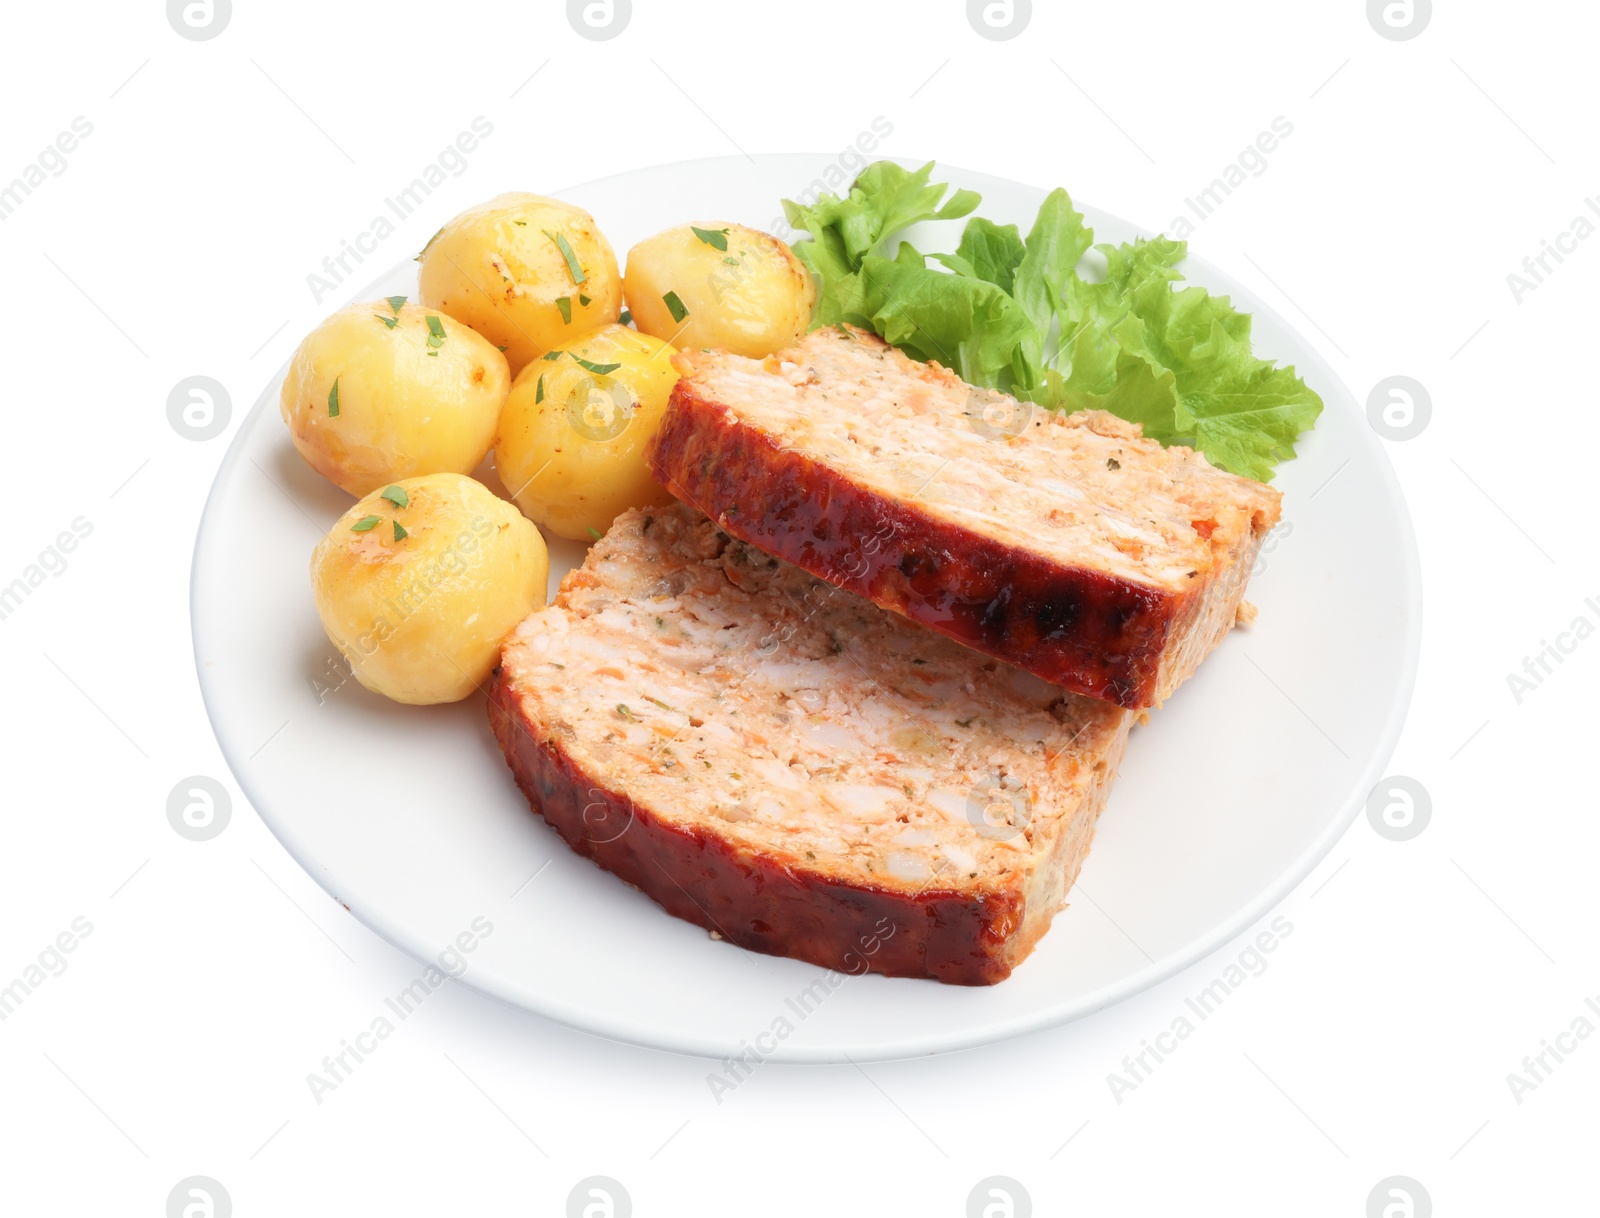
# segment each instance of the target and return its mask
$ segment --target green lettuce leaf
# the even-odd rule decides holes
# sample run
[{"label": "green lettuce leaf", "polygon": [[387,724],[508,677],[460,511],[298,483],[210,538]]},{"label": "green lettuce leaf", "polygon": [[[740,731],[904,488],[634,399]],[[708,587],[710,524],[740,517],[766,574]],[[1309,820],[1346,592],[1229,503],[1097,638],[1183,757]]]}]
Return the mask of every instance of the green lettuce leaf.
[{"label": "green lettuce leaf", "polygon": [[843,304],[859,292],[859,285],[844,282],[857,273],[865,256],[878,252],[890,237],[913,224],[930,219],[956,219],[970,214],[982,199],[975,191],[958,190],[943,202],[948,185],[928,182],[935,164],[931,161],[913,173],[890,161],[878,161],[863,170],[844,197],[824,194],[810,207],[785,199],[783,205],[788,223],[807,232],[812,240],[795,245],[795,253],[819,281],[819,298],[812,325],[834,324],[844,318]]},{"label": "green lettuce leaf", "polygon": [[1028,235],[1025,253],[1017,269],[1014,294],[1038,332],[1041,342],[1047,334],[1062,284],[1077,275],[1075,269],[1092,242],[1093,234],[1073,207],[1067,191],[1057,188],[1047,196]]},{"label": "green lettuce leaf", "polygon": [[973,215],[955,252],[926,256],[902,239],[891,257],[885,252],[898,233],[918,221],[967,217],[981,201],[975,193],[931,182],[932,162],[913,172],[885,160],[865,168],[844,197],[824,195],[809,207],[784,200],[788,220],[811,236],[794,250],[819,282],[813,326],[846,322],[871,330],[921,361],[938,361],[974,385],[999,389],[1057,410],[1101,409],[1141,425],[1146,435],[1163,443],[1195,447],[1221,468],[1266,482],[1321,412],[1321,400],[1294,372],[1253,355],[1249,317],[1198,286],[1180,286],[1186,243],[1164,237],[1095,247],[1105,260],[1105,274],[1089,279],[1078,270],[1094,238],[1064,189],[1048,194],[1029,233]]},{"label": "green lettuce leaf", "polygon": [[1012,382],[1014,353],[1033,330],[1014,299],[997,285],[978,278],[950,274],[930,267],[907,243],[902,243],[894,260],[871,254],[865,259],[858,277],[862,291],[854,298],[861,312],[845,319],[869,329],[917,359],[938,361],[972,384],[1005,389]]},{"label": "green lettuce leaf", "polygon": [[1016,225],[996,225],[982,217],[974,216],[967,222],[956,253],[970,268],[965,274],[996,285],[1008,293],[1012,293],[1015,274],[1024,257],[1024,244]]},{"label": "green lettuce leaf", "polygon": [[[1213,296],[1197,285],[1174,290],[1185,244],[1160,238],[1116,247],[1100,246],[1108,261],[1105,279],[1092,285],[1073,275],[1060,312],[1061,335],[1073,341],[1059,346],[1052,364],[1067,371],[1061,405],[1069,409],[1100,408],[1142,424],[1146,434],[1162,442],[1198,448],[1217,466],[1263,481],[1270,479],[1277,463],[1293,456],[1295,438],[1314,423],[1321,410],[1321,400],[1288,368],[1278,368],[1252,354],[1249,317],[1235,310],[1227,297]],[[1106,375],[1112,350],[1115,354],[1115,377]]]}]

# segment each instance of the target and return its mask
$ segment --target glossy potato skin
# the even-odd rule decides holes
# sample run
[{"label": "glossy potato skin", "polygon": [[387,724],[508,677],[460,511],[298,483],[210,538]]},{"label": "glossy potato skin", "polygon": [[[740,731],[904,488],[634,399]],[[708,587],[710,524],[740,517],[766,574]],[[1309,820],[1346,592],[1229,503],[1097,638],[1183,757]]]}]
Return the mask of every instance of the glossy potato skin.
[{"label": "glossy potato skin", "polygon": [[[460,701],[486,682],[505,636],[530,613],[545,605],[549,565],[547,549],[536,527],[517,510],[472,479],[450,472],[399,481],[408,505],[400,508],[376,490],[352,507],[317,545],[310,566],[317,611],[330,641],[344,655],[361,684],[398,702],[419,705]],[[375,526],[360,532],[352,527],[370,515],[380,517]],[[395,538],[395,521],[405,529],[405,537]]]},{"label": "glossy potato skin", "polygon": [[[725,222],[698,222],[666,230],[637,244],[628,252],[624,293],[634,324],[643,332],[663,338],[682,348],[721,348],[750,358],[762,358],[799,340],[807,330],[816,300],[816,288],[810,274],[782,240],[754,229]],[[681,320],[675,317],[665,298],[672,291],[687,311]],[[727,246],[726,251],[694,234],[694,228],[720,236]]]},{"label": "glossy potato skin", "polygon": [[[438,310],[408,303],[396,310],[386,299],[347,307],[327,319],[299,344],[280,392],[280,409],[296,448],[312,467],[357,497],[402,478],[442,472],[466,473],[477,467],[487,452],[512,379],[504,356],[482,336]],[[445,338],[430,347],[429,317],[436,318]],[[338,381],[338,413],[333,415],[329,395]]]},{"label": "glossy potato skin", "polygon": [[[507,193],[455,217],[440,230],[420,254],[420,294],[423,301],[460,319],[505,351],[512,375],[549,349],[619,317],[623,293],[614,252],[589,213],[571,204],[528,193]],[[578,263],[584,282],[578,283],[554,236],[564,236]],[[567,298],[570,321],[561,312],[559,299]]]},{"label": "glossy potato skin", "polygon": [[[603,534],[616,516],[626,509],[671,501],[649,471],[645,453],[661,423],[677,372],[671,363],[674,346],[621,325],[608,325],[530,365],[515,380],[494,442],[498,475],[524,512],[541,526],[567,539],[589,541]],[[574,356],[600,366],[619,364],[613,372],[598,375],[582,366]]]}]

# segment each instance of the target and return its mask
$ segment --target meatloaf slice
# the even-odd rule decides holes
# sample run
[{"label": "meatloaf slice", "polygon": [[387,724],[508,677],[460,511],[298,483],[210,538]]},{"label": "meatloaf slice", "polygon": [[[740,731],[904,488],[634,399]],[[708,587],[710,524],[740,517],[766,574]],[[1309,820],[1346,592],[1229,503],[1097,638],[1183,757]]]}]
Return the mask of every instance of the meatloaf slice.
[{"label": "meatloaf slice", "polygon": [[669,911],[747,949],[795,957],[832,969],[984,985],[1004,979],[1044,933],[1080,870],[1134,715],[1109,704],[1073,695],[930,633],[734,539],[697,511],[676,505],[625,512],[564,582],[554,603],[530,616],[506,642],[489,699],[492,725],[522,791],[572,848],[634,885]]},{"label": "meatloaf slice", "polygon": [[1260,544],[1279,516],[1279,492],[1217,469],[1196,451],[1145,440],[1139,427],[1102,412],[1059,415],[968,385],[942,366],[917,362],[862,331],[829,327],[814,331],[798,346],[759,361],[715,351],[681,353],[679,380],[651,454],[654,473],[675,495],[714,517],[725,530],[826,580],[1072,691],[1137,709],[1161,704],[1231,628]]}]

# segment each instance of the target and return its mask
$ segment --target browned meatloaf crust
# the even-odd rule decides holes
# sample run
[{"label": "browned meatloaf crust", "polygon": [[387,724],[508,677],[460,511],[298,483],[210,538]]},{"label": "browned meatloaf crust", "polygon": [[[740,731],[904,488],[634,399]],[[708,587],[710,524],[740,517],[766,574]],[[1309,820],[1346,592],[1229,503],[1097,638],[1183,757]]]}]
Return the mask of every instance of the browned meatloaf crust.
[{"label": "browned meatloaf crust", "polygon": [[1279,516],[1279,492],[1212,467],[1198,452],[1143,439],[1139,427],[1099,411],[1064,415],[1022,407],[1006,396],[972,388],[938,364],[922,364],[857,329],[828,327],[815,331],[797,346],[759,361],[715,351],[683,352],[675,360],[682,373],[650,456],[655,475],[673,494],[713,516],[727,531],[838,586],[1069,690],[1137,709],[1159,704],[1190,674],[1231,628],[1260,544]]},{"label": "browned meatloaf crust", "polygon": [[1134,715],[1066,692],[924,630],[729,537],[699,512],[675,506],[626,512],[564,583],[553,605],[531,615],[507,641],[491,687],[492,726],[521,789],[570,847],[634,885],[669,911],[747,949],[796,957],[832,969],[984,985],[1004,979],[1047,929],[1082,865]]}]

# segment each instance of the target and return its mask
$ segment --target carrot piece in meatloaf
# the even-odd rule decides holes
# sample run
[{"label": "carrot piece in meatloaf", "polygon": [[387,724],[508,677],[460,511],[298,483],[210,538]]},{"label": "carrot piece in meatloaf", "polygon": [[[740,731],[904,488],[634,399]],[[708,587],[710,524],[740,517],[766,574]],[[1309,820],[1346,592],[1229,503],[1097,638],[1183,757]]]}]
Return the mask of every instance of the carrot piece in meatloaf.
[{"label": "carrot piece in meatloaf", "polygon": [[1082,866],[1134,715],[1107,703],[1076,696],[925,630],[730,537],[699,512],[675,506],[626,512],[564,581],[554,603],[530,616],[506,642],[489,701],[493,727],[521,790],[570,847],[636,886],[670,912],[744,947],[838,969],[984,985],[1004,979],[1047,929]]},{"label": "carrot piece in meatloaf", "polygon": [[858,329],[825,327],[788,350],[758,361],[718,351],[679,353],[679,380],[651,453],[653,473],[675,495],[714,517],[725,530],[827,581],[1065,688],[1134,709],[1160,705],[1232,627],[1259,546],[1279,516],[1279,492],[1217,469],[1196,451],[1145,440],[1139,427],[1097,410],[1064,415],[1022,405],[995,391],[972,388],[939,364],[922,364]]}]

